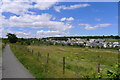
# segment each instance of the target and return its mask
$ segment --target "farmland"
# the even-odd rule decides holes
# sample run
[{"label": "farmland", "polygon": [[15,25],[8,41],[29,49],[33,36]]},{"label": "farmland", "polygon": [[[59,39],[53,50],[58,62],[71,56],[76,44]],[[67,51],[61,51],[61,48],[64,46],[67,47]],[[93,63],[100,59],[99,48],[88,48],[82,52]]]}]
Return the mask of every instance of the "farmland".
[{"label": "farmland", "polygon": [[[54,46],[38,45],[40,46],[32,45],[27,46],[25,45],[19,45],[11,44],[11,48],[12,50],[15,55],[24,66],[37,78],[98,78],[98,76],[102,77],[103,78],[107,78],[107,70],[109,70],[113,72],[116,72],[116,68],[115,68],[118,61],[118,52],[117,50],[109,49],[97,49],[91,48],[93,49],[87,48],[72,47],[68,46]],[[63,61],[63,57],[65,57],[65,72],[63,75],[62,69]],[[97,70],[97,64],[100,64],[100,75],[98,75]],[[47,58],[47,56],[49,53],[49,58]]]}]

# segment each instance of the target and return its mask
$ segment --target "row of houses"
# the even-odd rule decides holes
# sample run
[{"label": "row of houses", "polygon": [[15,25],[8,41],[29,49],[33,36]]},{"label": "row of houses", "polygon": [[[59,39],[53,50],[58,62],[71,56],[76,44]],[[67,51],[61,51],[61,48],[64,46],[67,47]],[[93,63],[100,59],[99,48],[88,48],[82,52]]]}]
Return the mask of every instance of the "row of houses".
[{"label": "row of houses", "polygon": [[76,39],[72,38],[71,40],[69,37],[67,41],[63,40],[62,41],[60,40],[55,40],[49,39],[45,41],[48,41],[53,42],[55,46],[56,43],[61,43],[68,44],[69,43],[70,45],[79,44],[77,45],[82,45],[90,47],[105,47],[103,48],[111,47],[109,48],[116,47],[120,47],[119,42],[106,42],[106,40],[104,39],[86,39],[74,38]]}]

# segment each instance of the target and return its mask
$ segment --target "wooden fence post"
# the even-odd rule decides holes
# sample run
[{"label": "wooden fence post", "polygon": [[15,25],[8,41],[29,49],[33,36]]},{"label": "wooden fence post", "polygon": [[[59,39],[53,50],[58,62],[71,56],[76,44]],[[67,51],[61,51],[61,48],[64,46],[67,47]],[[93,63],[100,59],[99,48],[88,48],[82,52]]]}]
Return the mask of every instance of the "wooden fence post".
[{"label": "wooden fence post", "polygon": [[65,57],[63,57],[63,74],[65,74]]},{"label": "wooden fence post", "polygon": [[32,48],[32,52],[33,54],[33,50]]},{"label": "wooden fence post", "polygon": [[39,59],[39,55],[40,53],[38,51],[37,56],[38,61]]},{"label": "wooden fence post", "polygon": [[49,56],[49,52],[47,55],[47,61],[46,61],[48,65]]},{"label": "wooden fence post", "polygon": [[100,73],[100,64],[97,64],[97,73]]},{"label": "wooden fence post", "polygon": [[38,58],[40,56],[40,52],[38,52]]}]

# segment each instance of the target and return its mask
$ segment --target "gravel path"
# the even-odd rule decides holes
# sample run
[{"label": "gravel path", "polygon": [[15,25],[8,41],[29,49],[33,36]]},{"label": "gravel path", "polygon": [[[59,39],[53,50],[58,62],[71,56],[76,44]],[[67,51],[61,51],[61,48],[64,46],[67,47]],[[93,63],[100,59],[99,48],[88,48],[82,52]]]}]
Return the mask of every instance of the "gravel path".
[{"label": "gravel path", "polygon": [[2,74],[3,72],[2,77],[5,78],[30,78],[34,79],[35,78],[31,75],[33,74],[30,74],[28,70],[21,64],[13,54],[11,50],[10,49],[9,45],[7,45],[4,50],[3,55],[3,69]]}]

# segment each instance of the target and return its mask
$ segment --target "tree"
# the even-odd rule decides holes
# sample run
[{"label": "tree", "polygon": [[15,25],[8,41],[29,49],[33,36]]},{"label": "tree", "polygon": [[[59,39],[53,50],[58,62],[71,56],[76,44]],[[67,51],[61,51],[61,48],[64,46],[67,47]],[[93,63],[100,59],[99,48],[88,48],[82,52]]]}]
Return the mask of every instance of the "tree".
[{"label": "tree", "polygon": [[7,33],[7,35],[5,36],[7,36],[10,43],[16,43],[18,39],[15,34]]}]

